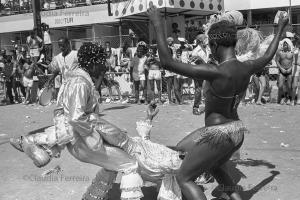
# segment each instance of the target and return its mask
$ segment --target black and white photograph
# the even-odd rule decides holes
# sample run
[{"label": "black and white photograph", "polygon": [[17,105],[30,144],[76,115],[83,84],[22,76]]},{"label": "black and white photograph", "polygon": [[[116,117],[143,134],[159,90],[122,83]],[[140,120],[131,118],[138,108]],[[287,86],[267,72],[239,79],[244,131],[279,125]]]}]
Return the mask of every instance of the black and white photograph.
[{"label": "black and white photograph", "polygon": [[0,0],[0,200],[300,200],[300,195],[300,79],[300,0]]}]

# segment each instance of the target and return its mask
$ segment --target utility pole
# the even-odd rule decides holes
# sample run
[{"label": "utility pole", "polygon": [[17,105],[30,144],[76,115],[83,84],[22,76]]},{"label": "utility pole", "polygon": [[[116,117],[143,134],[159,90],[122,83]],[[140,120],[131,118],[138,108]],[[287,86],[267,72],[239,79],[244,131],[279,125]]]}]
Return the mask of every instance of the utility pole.
[{"label": "utility pole", "polygon": [[41,17],[40,13],[41,9],[40,0],[31,0],[32,2],[33,12],[34,28],[36,28],[37,32],[37,35],[42,38],[41,21]]},{"label": "utility pole", "polygon": [[108,12],[108,16],[113,16],[113,14],[111,10],[111,1],[113,0],[107,0]]},{"label": "utility pole", "polygon": [[292,23],[292,7],[291,0],[289,0],[289,21],[291,25]]}]

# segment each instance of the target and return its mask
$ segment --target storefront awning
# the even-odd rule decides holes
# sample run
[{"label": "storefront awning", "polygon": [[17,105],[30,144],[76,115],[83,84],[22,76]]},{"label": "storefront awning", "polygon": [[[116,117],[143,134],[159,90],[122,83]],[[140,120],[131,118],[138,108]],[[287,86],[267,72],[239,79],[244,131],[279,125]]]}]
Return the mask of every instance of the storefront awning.
[{"label": "storefront awning", "polygon": [[[41,12],[41,18],[42,22],[47,23],[51,28],[55,28],[71,26],[76,26],[94,24],[112,23],[119,21],[113,16],[108,16],[107,6],[105,3],[100,5],[96,5],[80,7],[71,8],[54,10],[44,11]],[[16,32],[32,30],[34,25],[33,22],[33,13],[22,14],[2,17],[0,17],[0,22],[1,26],[0,33]]]},{"label": "storefront awning", "polygon": [[143,18],[147,17],[146,12],[150,5],[152,4],[161,9],[161,10],[169,15],[179,14],[194,15],[207,15],[219,12],[223,10],[224,6],[224,0],[128,0],[112,4],[112,9],[113,15],[117,18]]}]

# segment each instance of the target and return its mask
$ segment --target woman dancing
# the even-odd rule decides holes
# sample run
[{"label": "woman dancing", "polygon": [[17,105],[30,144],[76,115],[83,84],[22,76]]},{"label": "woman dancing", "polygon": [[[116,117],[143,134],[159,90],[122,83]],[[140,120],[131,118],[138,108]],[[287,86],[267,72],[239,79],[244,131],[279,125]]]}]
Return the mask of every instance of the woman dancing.
[{"label": "woman dancing", "polygon": [[229,160],[233,153],[241,147],[244,139],[244,133],[248,131],[237,114],[237,109],[242,95],[247,88],[249,81],[251,75],[258,72],[266,66],[271,60],[276,52],[282,32],[285,27],[288,23],[288,18],[281,15],[279,20],[277,33],[264,55],[260,58],[244,62],[240,62],[236,59],[235,50],[237,29],[234,24],[227,21],[221,21],[216,23],[211,26],[208,32],[209,44],[213,57],[218,61],[219,65],[213,65],[203,64],[196,66],[187,64],[179,63],[173,60],[169,53],[165,38],[162,20],[160,13],[153,5],[148,11],[149,17],[154,26],[158,43],[159,55],[162,65],[166,69],[182,75],[197,79],[203,79],[207,81],[207,90],[205,106],[205,127],[198,129],[186,137],[178,144],[176,150],[188,152],[179,170],[176,177],[184,196],[189,200],[204,200],[206,198],[202,190],[195,184],[193,180],[205,171],[209,171],[219,183],[225,185],[224,190],[232,199],[237,200],[241,199],[240,195],[234,189],[234,184],[227,172],[221,168],[222,164]]}]

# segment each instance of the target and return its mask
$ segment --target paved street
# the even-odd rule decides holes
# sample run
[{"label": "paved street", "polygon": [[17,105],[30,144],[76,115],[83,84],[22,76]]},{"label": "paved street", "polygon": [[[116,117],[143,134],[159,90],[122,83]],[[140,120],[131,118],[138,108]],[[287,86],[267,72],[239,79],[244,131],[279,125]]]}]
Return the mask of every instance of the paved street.
[{"label": "paved street", "polygon": [[[240,107],[239,114],[252,133],[246,135],[242,151],[243,162],[233,165],[231,171],[235,179],[239,181],[242,190],[243,200],[299,200],[300,192],[300,141],[299,137],[300,107],[282,106],[274,104],[264,106],[250,105]],[[79,162],[70,155],[68,151],[63,151],[61,158],[52,160],[50,164],[43,168],[37,168],[33,165],[32,161],[6,143],[8,137],[16,136],[45,127],[52,125],[52,111],[56,106],[43,107],[39,106],[10,105],[0,107],[0,161],[0,200],[80,200],[83,193],[97,172],[98,167]],[[204,116],[195,116],[191,114],[192,105],[168,106],[160,106],[160,112],[154,123],[151,140],[168,145],[174,145],[182,138],[193,130],[204,125]],[[103,117],[124,129],[132,136],[136,136],[135,125],[136,121],[144,118],[146,106],[114,104],[103,105]],[[64,170],[60,174],[51,176],[48,180],[41,179],[42,173],[47,170],[53,168],[58,165]],[[145,200],[155,199],[156,191],[154,187],[144,188]],[[205,185],[207,197],[212,200],[211,191],[216,187],[216,183]],[[119,193],[115,184],[115,188],[111,194],[111,200],[117,200]]]}]

